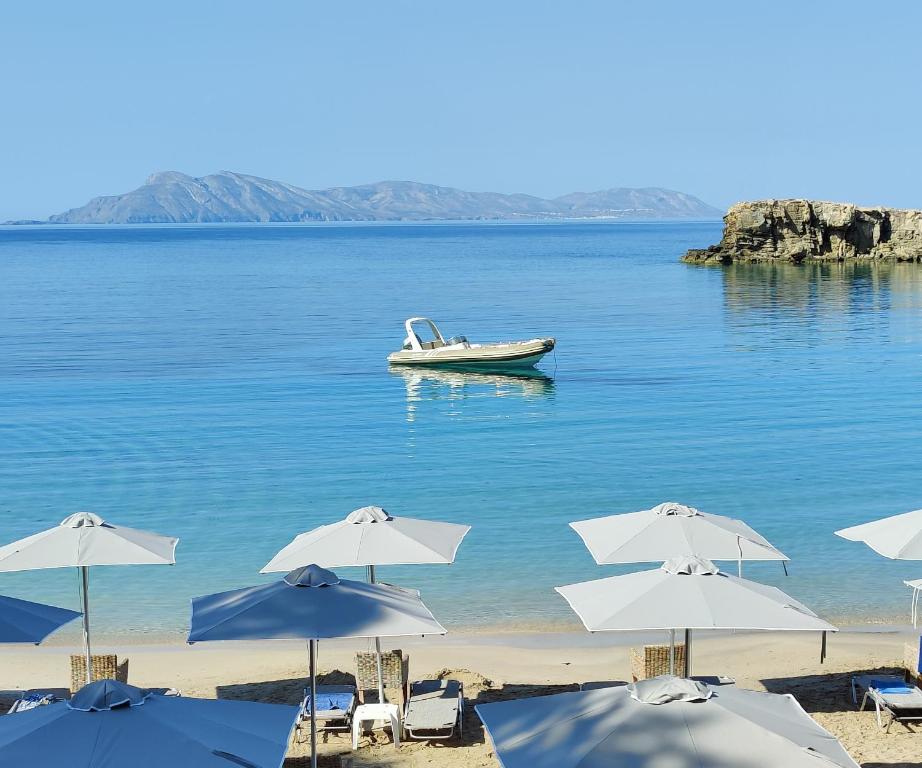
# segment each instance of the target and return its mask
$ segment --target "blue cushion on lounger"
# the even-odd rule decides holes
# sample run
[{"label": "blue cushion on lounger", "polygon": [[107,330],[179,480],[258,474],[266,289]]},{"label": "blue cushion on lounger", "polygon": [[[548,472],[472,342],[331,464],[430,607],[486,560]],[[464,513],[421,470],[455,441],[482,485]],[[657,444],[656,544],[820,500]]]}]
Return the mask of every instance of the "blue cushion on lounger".
[{"label": "blue cushion on lounger", "polygon": [[[354,698],[354,694],[347,692],[328,692],[318,691],[317,698],[318,712],[339,711],[347,712],[351,707]],[[306,711],[311,711],[309,692],[306,701]]]},{"label": "blue cushion on lounger", "polygon": [[911,693],[915,690],[914,687],[903,684],[890,680],[873,680],[870,685],[878,692],[884,694],[906,694]]}]

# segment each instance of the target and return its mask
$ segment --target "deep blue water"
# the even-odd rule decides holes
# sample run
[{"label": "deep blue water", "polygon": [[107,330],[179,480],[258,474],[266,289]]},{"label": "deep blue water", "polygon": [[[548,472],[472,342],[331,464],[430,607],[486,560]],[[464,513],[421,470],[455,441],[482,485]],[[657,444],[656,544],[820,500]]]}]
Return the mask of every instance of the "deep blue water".
[{"label": "deep blue water", "polygon": [[[448,626],[554,623],[573,619],[552,586],[618,572],[596,566],[566,522],[675,500],[745,519],[793,558],[787,579],[776,564],[748,565],[746,575],[779,585],[829,617],[906,619],[909,595],[900,580],[922,576],[922,564],[893,563],[831,535],[836,528],[922,506],[922,398],[922,270],[912,266],[692,267],[678,262],[685,248],[717,242],[720,224],[557,224],[0,228],[0,540],[5,542],[52,525],[75,510],[92,509],[112,521],[181,536],[177,566],[96,569],[93,575],[95,624],[110,631],[183,630],[192,595],[259,582],[258,569],[296,533],[340,518],[355,507],[376,503],[396,513],[473,524],[455,565],[381,569],[382,578],[417,587]],[[477,340],[555,335],[559,350],[541,363],[548,380],[390,373],[384,359],[403,339],[402,321],[412,313],[433,316],[447,333]],[[66,570],[0,576],[0,592],[65,604],[76,602],[76,578]]]}]

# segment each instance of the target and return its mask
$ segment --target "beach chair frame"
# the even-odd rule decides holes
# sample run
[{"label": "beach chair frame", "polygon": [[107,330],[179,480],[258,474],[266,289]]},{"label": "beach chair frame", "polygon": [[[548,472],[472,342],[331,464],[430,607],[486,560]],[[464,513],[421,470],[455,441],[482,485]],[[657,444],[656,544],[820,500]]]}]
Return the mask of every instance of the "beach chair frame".
[{"label": "beach chair frame", "polygon": [[[851,694],[853,703],[858,704],[858,690],[863,687],[864,691],[858,711],[864,711],[869,700],[874,703],[876,721],[879,729],[888,734],[893,722],[899,722],[912,732],[909,723],[916,722],[922,722],[922,707],[899,707],[887,699],[885,695],[871,685],[866,687],[862,683],[862,679],[866,679],[870,676],[856,676],[851,678]],[[892,680],[892,682],[906,682],[905,676],[895,675],[883,675],[876,679],[881,680]]]},{"label": "beach chair frame", "polygon": [[454,722],[449,726],[442,728],[414,728],[407,721],[407,715],[413,700],[414,687],[422,683],[435,681],[413,681],[409,687],[409,696],[404,710],[403,727],[406,738],[422,741],[441,740],[450,740],[457,734],[458,738],[462,738],[463,730],[464,706],[464,687],[462,681],[447,681],[458,683],[457,708],[457,714]]},{"label": "beach chair frame", "polygon": [[[867,690],[862,698],[861,711],[865,709],[868,699],[874,702],[878,727],[886,733],[890,731],[893,722],[899,722],[910,730],[908,723],[922,721],[922,708],[914,708],[902,712],[900,708],[894,707],[886,698],[875,689],[871,688]],[[885,714],[889,718],[885,725],[882,721]],[[911,711],[918,714],[907,714]]]},{"label": "beach chair frame", "polygon": [[[337,692],[350,693],[352,698],[349,710],[339,710],[317,711],[315,721],[318,732],[348,732],[352,730],[353,717],[357,704],[357,690],[355,686],[322,686],[317,686],[318,694],[323,692],[323,687],[341,689],[343,690]],[[309,738],[309,732],[310,712],[308,708],[308,701],[310,697],[310,688],[305,688],[295,725],[294,736],[295,743],[300,744],[305,743]],[[306,730],[308,735],[303,735]]]}]

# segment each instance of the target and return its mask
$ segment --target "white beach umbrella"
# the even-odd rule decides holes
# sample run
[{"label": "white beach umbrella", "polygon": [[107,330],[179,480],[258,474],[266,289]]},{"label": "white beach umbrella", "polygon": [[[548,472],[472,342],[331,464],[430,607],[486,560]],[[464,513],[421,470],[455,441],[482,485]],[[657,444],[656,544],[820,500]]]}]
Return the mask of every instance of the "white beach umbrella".
[{"label": "white beach umbrella", "polygon": [[922,560],[922,509],[921,509],[834,531],[836,535],[851,541],[863,542],[877,553],[890,559],[911,560]]},{"label": "white beach umbrella", "polygon": [[0,718],[0,764],[7,766],[25,765],[48,768],[281,768],[298,714],[298,707],[253,702],[190,698],[158,694],[113,680],[101,680],[83,687],[69,699]]},{"label": "white beach umbrella", "polygon": [[[560,587],[555,590],[564,597],[589,631],[669,630],[673,644],[675,629],[686,629],[686,644],[690,642],[692,629],[717,630],[726,629],[781,631],[837,631],[835,627],[819,618],[808,608],[779,589],[723,573],[709,560],[692,557],[678,557],[667,561],[660,568]],[[687,646],[685,664],[689,664],[690,650]]]},{"label": "white beach umbrella", "polygon": [[[285,572],[310,564],[316,564],[327,568],[350,567],[367,567],[369,582],[376,582],[376,566],[420,564],[449,564],[453,562],[458,548],[471,527],[467,525],[394,516],[377,506],[366,506],[352,512],[344,519],[298,535],[262,569],[260,573]],[[384,702],[380,639],[375,638],[377,661],[379,701]]]},{"label": "white beach umbrella", "polygon": [[804,711],[793,696],[751,691],[732,686],[710,687],[698,682],[666,676],[624,686],[566,693],[476,705],[476,710],[486,729],[502,768],[748,768],[775,766],[787,768],[859,768],[839,742]]},{"label": "white beach umbrella", "polygon": [[88,567],[103,565],[175,564],[175,548],[179,539],[140,530],[112,525],[94,513],[80,512],[65,518],[59,525],[3,546],[0,550],[0,572],[5,572],[70,567],[78,568],[80,572],[83,609],[84,641],[88,683],[92,681],[92,669],[90,643],[89,584]]},{"label": "white beach umbrella", "polygon": [[[853,542],[862,542],[879,554],[889,559],[906,560],[922,560],[922,509],[908,512],[835,531],[835,535]],[[913,626],[917,625],[919,596],[922,591],[922,580],[904,581],[913,591],[911,610],[911,618]]]},{"label": "white beach umbrella", "polygon": [[665,502],[646,510],[572,522],[570,526],[576,531],[598,564],[619,564],[649,562],[661,562],[673,557],[691,555],[712,560],[786,561],[790,559],[741,520],[702,512],[692,507],[674,502]]},{"label": "white beach umbrella", "polygon": [[469,530],[470,526],[444,522],[393,516],[380,507],[368,506],[352,512],[343,520],[300,534],[274,556],[261,573],[284,572],[312,563],[327,567],[367,566],[448,563],[453,562],[460,543]]},{"label": "white beach umbrella", "polygon": [[312,564],[293,571],[280,581],[196,598],[192,602],[192,616],[189,642],[224,640],[301,639],[308,640],[311,687],[311,725],[312,767],[316,768],[316,726],[315,722],[316,682],[315,659],[317,642],[322,639],[445,634],[445,630],[423,603],[418,592],[393,586],[340,579],[333,572]]}]

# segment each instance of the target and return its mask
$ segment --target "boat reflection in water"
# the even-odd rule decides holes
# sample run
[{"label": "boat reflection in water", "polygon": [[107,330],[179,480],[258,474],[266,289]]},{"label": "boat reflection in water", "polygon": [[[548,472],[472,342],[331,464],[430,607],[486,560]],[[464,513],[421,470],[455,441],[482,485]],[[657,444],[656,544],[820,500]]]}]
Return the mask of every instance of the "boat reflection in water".
[{"label": "boat reflection in water", "polygon": [[391,374],[403,378],[406,386],[407,408],[407,421],[411,423],[415,420],[418,404],[427,401],[440,401],[452,403],[483,397],[536,399],[545,398],[553,394],[555,385],[553,378],[535,369],[519,370],[512,372],[487,372],[398,365],[388,367]]}]

